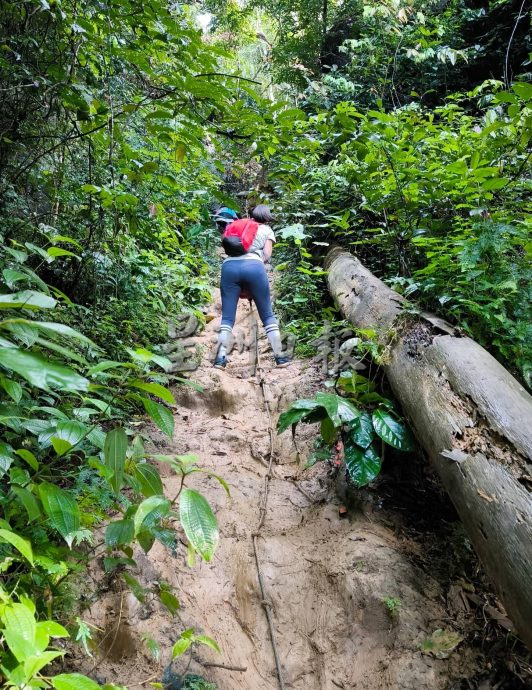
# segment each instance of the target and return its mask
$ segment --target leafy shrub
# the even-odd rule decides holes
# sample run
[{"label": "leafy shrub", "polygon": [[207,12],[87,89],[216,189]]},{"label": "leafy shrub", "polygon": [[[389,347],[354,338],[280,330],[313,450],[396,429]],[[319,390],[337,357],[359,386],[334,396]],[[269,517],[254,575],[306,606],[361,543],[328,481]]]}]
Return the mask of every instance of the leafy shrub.
[{"label": "leafy shrub", "polygon": [[[435,308],[467,331],[528,380],[530,375],[530,248],[529,188],[532,85],[520,81],[504,92],[501,82],[485,85],[464,96],[456,96],[431,111],[416,103],[386,112],[382,107],[364,112],[348,101],[311,115],[292,110],[288,117],[277,117],[279,148],[270,165],[270,175],[278,200],[278,214],[299,233],[298,240],[310,256],[301,257],[315,270],[320,260],[322,243],[336,242],[357,253],[371,270],[418,300],[423,307]],[[294,273],[287,300],[301,292],[307,294],[306,277],[296,282]],[[470,105],[472,98],[483,104],[478,115],[471,115],[460,102]]]},{"label": "leafy shrub", "polygon": [[[0,444],[0,569],[3,575],[0,590],[0,617],[3,639],[0,643],[1,676],[9,687],[43,687],[42,669],[63,652],[50,646],[54,638],[68,636],[67,630],[52,619],[59,610],[68,618],[69,613],[61,604],[67,577],[77,572],[95,548],[92,530],[100,515],[119,515],[106,526],[104,563],[108,572],[117,569],[136,596],[142,597],[142,589],[127,568],[134,567],[132,544],[137,543],[148,553],[156,540],[175,551],[177,544],[173,522],[179,520],[188,539],[188,559],[191,564],[196,554],[209,562],[218,542],[218,524],[207,501],[196,491],[186,487],[186,478],[201,470],[195,456],[161,457],[181,478],[181,490],[171,499],[165,497],[161,477],[149,460],[140,436],[133,436],[124,420],[142,409],[167,436],[173,436],[174,418],[169,406],[175,399],[165,384],[169,360],[143,349],[129,350],[130,361],[101,360],[102,351],[93,341],[73,328],[48,317],[59,302],[68,303],[58,291],[47,286],[28,265],[32,256],[54,256],[53,246],[46,252],[34,244],[16,245],[2,248],[0,258],[3,287],[0,304],[5,316],[0,322],[0,409],[3,432]],[[76,674],[62,674],[49,680],[57,690],[76,690],[80,687],[97,688],[96,684]],[[163,587],[155,593],[172,614],[179,607],[175,596]],[[214,475],[228,493],[224,480]]]},{"label": "leafy shrub", "polygon": [[[320,392],[312,399],[303,399],[295,401],[279,418],[277,428],[279,434],[291,427],[293,431],[299,422],[320,423],[320,434],[324,443],[331,448],[341,436],[343,444],[343,453],[347,471],[354,484],[359,488],[365,486],[375,479],[380,472],[383,458],[382,453],[376,442],[380,439],[383,443],[401,451],[409,451],[413,449],[413,439],[409,430],[395,409],[391,401],[377,393],[372,382],[355,372],[344,372],[338,377],[337,386],[347,397],[331,393]],[[328,454],[318,452],[312,456],[306,467],[310,466],[320,459],[326,459]]]}]

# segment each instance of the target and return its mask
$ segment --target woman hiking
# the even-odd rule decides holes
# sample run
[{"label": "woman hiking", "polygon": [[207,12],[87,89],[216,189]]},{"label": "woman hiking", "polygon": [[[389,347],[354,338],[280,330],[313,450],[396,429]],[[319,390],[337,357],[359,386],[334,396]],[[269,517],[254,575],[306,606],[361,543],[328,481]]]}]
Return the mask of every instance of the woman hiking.
[{"label": "woman hiking", "polygon": [[239,219],[237,212],[227,207],[222,207],[214,214],[213,218],[216,223],[218,230],[223,234],[227,226],[234,221]]},{"label": "woman hiking", "polygon": [[264,264],[270,261],[275,236],[270,225],[273,221],[273,217],[268,206],[260,204],[252,210],[248,219],[239,220],[228,225],[224,233],[222,243],[228,256],[223,262],[221,274],[221,290],[222,312],[221,329],[218,337],[217,354],[213,365],[218,368],[225,368],[227,361],[227,351],[232,342],[232,330],[234,325],[239,297],[243,291],[249,294],[255,303],[274,355],[277,367],[287,367],[291,360],[283,351],[278,323],[272,308],[269,284]]}]

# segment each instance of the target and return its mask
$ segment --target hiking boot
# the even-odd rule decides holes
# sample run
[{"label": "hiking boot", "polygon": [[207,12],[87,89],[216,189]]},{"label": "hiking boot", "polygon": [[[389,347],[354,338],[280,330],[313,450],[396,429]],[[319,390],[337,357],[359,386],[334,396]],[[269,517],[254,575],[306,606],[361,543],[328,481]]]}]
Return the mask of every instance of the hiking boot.
[{"label": "hiking boot", "polygon": [[227,357],[225,356],[217,356],[215,360],[213,366],[220,369],[225,369],[225,368],[227,364]]},{"label": "hiking boot", "polygon": [[275,356],[276,367],[280,368],[287,367],[291,362],[292,361],[290,357],[284,356]]}]

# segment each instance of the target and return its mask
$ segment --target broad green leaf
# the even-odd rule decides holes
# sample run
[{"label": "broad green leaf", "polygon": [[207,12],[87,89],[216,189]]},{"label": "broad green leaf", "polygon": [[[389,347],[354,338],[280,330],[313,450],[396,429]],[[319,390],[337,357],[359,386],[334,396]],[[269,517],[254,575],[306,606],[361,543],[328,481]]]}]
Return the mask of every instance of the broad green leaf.
[{"label": "broad green leaf", "polygon": [[147,363],[152,361],[159,365],[164,371],[169,372],[173,366],[171,360],[163,356],[155,354],[143,348],[137,348],[135,351],[130,348],[126,348],[127,351],[131,356],[135,360],[143,363]]},{"label": "broad green leaf", "polygon": [[151,497],[144,499],[139,505],[134,517],[134,532],[136,537],[141,530],[146,527],[145,522],[149,517],[148,523],[154,524],[159,521],[162,517],[166,516],[170,510],[171,504],[169,500],[159,496],[151,496]]},{"label": "broad green leaf", "polygon": [[503,177],[494,177],[496,178],[485,179],[481,184],[482,189],[485,191],[489,191],[498,190],[504,188],[510,182],[509,178]]},{"label": "broad green leaf", "polygon": [[370,445],[374,437],[374,432],[371,414],[363,411],[358,418],[349,423],[348,427],[349,431],[348,432],[350,437],[355,444],[365,449]]},{"label": "broad green leaf", "polygon": [[31,655],[24,660],[24,672],[27,678],[31,678],[41,671],[44,667],[50,663],[55,659],[65,654],[65,652],[59,651],[45,651],[38,655]]},{"label": "broad green leaf", "polygon": [[162,482],[159,473],[155,467],[147,463],[139,463],[135,466],[134,475],[139,482],[141,487],[142,494],[147,497],[158,495],[162,495],[164,492]]},{"label": "broad green leaf", "polygon": [[173,615],[179,610],[180,606],[179,599],[178,601],[177,597],[167,590],[161,590],[159,593],[159,597],[161,602],[169,612]]},{"label": "broad green leaf", "polygon": [[134,380],[130,385],[141,390],[145,391],[158,397],[166,402],[171,404],[175,404],[175,399],[173,395],[169,389],[162,385],[157,383],[150,382],[146,382],[139,380]]},{"label": "broad green leaf", "polygon": [[28,281],[29,278],[28,275],[20,271],[12,269],[4,269],[2,272],[3,277],[5,282],[10,289],[19,281]]},{"label": "broad green leaf", "polygon": [[153,546],[155,542],[155,537],[151,530],[147,529],[142,529],[137,535],[136,539],[141,547],[145,553],[149,552]]},{"label": "broad green leaf", "polygon": [[152,401],[146,398],[142,398],[142,402],[147,413],[158,428],[170,438],[173,438],[174,428],[174,417],[172,411],[163,405]]},{"label": "broad green leaf", "polygon": [[6,443],[0,441],[0,480],[9,469],[14,459],[13,454],[14,451],[12,447]]},{"label": "broad green leaf", "polygon": [[4,625],[3,634],[6,643],[12,653],[19,662],[32,655],[41,653],[47,647],[48,640],[42,649],[37,645],[36,638],[36,622],[33,613],[24,605],[20,603],[14,603],[4,608],[1,618]]},{"label": "broad green leaf", "polygon": [[512,85],[512,90],[521,98],[526,101],[532,99],[532,84],[524,81],[516,82]]},{"label": "broad green leaf", "polygon": [[110,402],[101,399],[95,398],[84,398],[83,401],[86,405],[90,405],[98,410],[108,416],[113,408]]},{"label": "broad green leaf", "polygon": [[39,436],[39,442],[46,444],[53,443],[54,438],[68,443],[68,448],[60,443],[58,447],[63,447],[69,449],[79,444],[87,437],[90,432],[90,427],[83,423],[75,420],[69,420],[68,419],[58,421],[54,429],[46,432],[42,436]]},{"label": "broad green leaf", "polygon": [[34,310],[41,309],[51,309],[56,306],[57,301],[44,293],[32,290],[26,290],[15,293],[0,296],[0,309],[5,309],[22,308]]},{"label": "broad green leaf", "polygon": [[[177,546],[177,537],[175,529],[170,528],[157,525],[150,525],[149,529],[151,534],[172,553],[175,553]],[[148,521],[151,521],[151,516],[149,516]]]},{"label": "broad green leaf", "polygon": [[[142,638],[155,661],[158,662],[160,658],[160,647],[157,641],[143,633]],[[164,686],[159,683],[151,683],[152,688],[160,688],[160,690],[164,690]],[[104,688],[104,690],[113,690],[110,688]]]},{"label": "broad green leaf", "polygon": [[83,249],[82,245],[78,241],[73,238],[69,236],[61,235],[53,235],[50,240],[52,244],[57,244],[61,242],[66,243],[72,244],[76,246],[80,249]]},{"label": "broad green leaf", "polygon": [[33,555],[31,543],[26,539],[14,532],[6,529],[0,529],[0,541],[9,543],[18,551],[33,565]]},{"label": "broad green leaf", "polygon": [[[22,264],[27,260],[29,255],[24,251],[7,246],[4,247],[5,252],[9,254],[14,257],[18,264]],[[19,246],[21,246],[18,242]]]},{"label": "broad green leaf", "polygon": [[105,360],[95,365],[88,370],[88,375],[91,376],[95,374],[102,373],[107,371],[111,369],[119,368],[127,368],[132,369],[135,365],[128,363],[119,362],[117,361]]},{"label": "broad green leaf", "polygon": [[208,636],[204,635],[195,635],[195,641],[207,646],[219,653],[222,653],[217,643],[213,639]]},{"label": "broad green leaf", "polygon": [[80,257],[74,253],[68,250],[58,247],[50,247],[47,251],[48,255],[53,258],[61,257],[65,257],[65,256],[77,258],[79,261]]},{"label": "broad green leaf", "polygon": [[184,638],[180,638],[175,643],[172,648],[172,658],[174,659],[182,655],[189,649],[193,642],[191,639]]},{"label": "broad green leaf", "polygon": [[347,438],[344,444],[344,453],[345,461],[349,474],[356,486],[360,488],[367,485],[377,477],[381,468],[381,459],[371,445],[366,449],[362,449]]},{"label": "broad green leaf", "polygon": [[17,455],[25,461],[33,470],[38,471],[39,467],[39,463],[37,459],[34,454],[30,451],[26,449],[19,449],[15,451]]},{"label": "broad green leaf", "polygon": [[105,536],[105,541],[106,545],[112,548],[129,544],[133,541],[135,534],[135,529],[133,521],[128,519],[124,519],[109,523],[106,529]]},{"label": "broad green leaf", "polygon": [[2,321],[2,327],[8,330],[17,341],[28,348],[32,347],[35,343],[38,337],[38,331],[29,327],[22,323],[14,323],[10,320]]},{"label": "broad green leaf", "polygon": [[219,539],[218,524],[210,506],[204,497],[193,489],[184,488],[179,499],[179,509],[181,524],[190,543],[197,552],[208,562],[212,559]]},{"label": "broad green leaf", "polygon": [[80,513],[78,505],[72,495],[67,491],[53,484],[47,483],[43,483],[39,485],[39,492],[43,507],[53,529],[57,530],[71,549],[74,537],[80,528]]},{"label": "broad green leaf", "polygon": [[100,686],[94,681],[81,674],[75,673],[63,674],[57,675],[51,678],[50,681],[56,690],[100,690]]},{"label": "broad green leaf", "polygon": [[360,411],[349,401],[334,394],[320,392],[316,394],[315,399],[319,406],[324,407],[333,424],[336,428],[355,419],[360,415]]},{"label": "broad green leaf", "polygon": [[123,477],[128,443],[126,433],[123,428],[117,428],[107,433],[104,445],[104,452],[105,464],[112,472],[110,483],[115,493],[118,493],[123,484]]},{"label": "broad green leaf", "polygon": [[63,439],[58,438],[54,436],[50,439],[55,452],[58,456],[62,456],[67,454],[73,447],[71,443]]},{"label": "broad green leaf", "polygon": [[146,451],[144,445],[143,438],[139,435],[135,436],[131,445],[131,459],[134,461],[139,461],[144,459],[146,455]]},{"label": "broad green leaf", "polygon": [[28,513],[28,518],[30,522],[41,518],[42,514],[39,504],[35,496],[27,489],[12,483],[11,490],[15,495],[20,504],[22,504]]},{"label": "broad green leaf", "polygon": [[333,443],[336,437],[337,431],[333,423],[329,417],[327,417],[321,421],[320,430],[321,435],[325,442],[329,444]]},{"label": "broad green leaf", "polygon": [[279,417],[277,424],[277,433],[280,434],[294,424],[296,424],[300,421],[307,415],[319,406],[315,400],[305,399],[295,401],[284,413],[282,413]]},{"label": "broad green leaf", "polygon": [[196,553],[191,543],[189,542],[187,546],[187,553],[186,560],[188,567],[192,568],[195,566],[197,558],[196,557]]},{"label": "broad green leaf", "polygon": [[299,240],[302,240],[310,236],[305,232],[305,227],[300,223],[295,223],[295,224],[283,227],[277,231],[279,235],[282,239],[287,239],[291,238]]},{"label": "broad green leaf", "polygon": [[20,603],[24,605],[34,616],[36,612],[36,604],[34,600],[28,596],[24,594],[20,594],[19,599]]},{"label": "broad green leaf", "polygon": [[16,381],[2,377],[0,379],[0,384],[9,396],[13,399],[15,403],[19,403],[22,397],[23,390],[21,385]]},{"label": "broad green leaf", "polygon": [[414,446],[413,438],[407,426],[401,422],[397,421],[388,411],[382,409],[378,409],[373,412],[372,419],[373,426],[377,434],[389,445],[399,450],[406,451],[412,450]]},{"label": "broad green leaf", "polygon": [[147,590],[139,583],[137,579],[127,572],[123,572],[122,575],[124,580],[138,601],[145,603],[146,599]]},{"label": "broad green leaf", "polygon": [[45,321],[34,321],[26,319],[16,318],[18,319],[9,319],[3,322],[3,324],[10,325],[22,325],[28,328],[62,336],[77,340],[94,348],[100,349],[93,341],[78,331],[64,324]]},{"label": "broad green leaf", "polygon": [[181,143],[176,146],[175,153],[175,158],[176,162],[181,163],[184,161],[186,153],[186,148],[184,144]]},{"label": "broad green leaf", "polygon": [[10,370],[15,372],[27,380],[30,384],[47,391],[54,388],[67,392],[74,392],[88,389],[89,381],[70,368],[52,362],[42,356],[15,348],[0,348],[0,364]]},{"label": "broad green leaf", "polygon": [[84,357],[70,349],[63,346],[54,341],[53,341],[37,336],[35,339],[35,344],[46,349],[58,354],[63,358],[67,360],[72,360],[83,366],[87,366],[87,362]]},{"label": "broad green leaf", "polygon": [[58,638],[68,638],[69,634],[65,627],[54,621],[50,620],[45,620],[37,623],[36,627],[38,631],[43,631],[51,637]]},{"label": "broad green leaf", "polygon": [[103,431],[101,427],[96,427],[91,430],[87,436],[88,441],[98,448],[103,451],[105,442],[106,436],[105,432]]}]

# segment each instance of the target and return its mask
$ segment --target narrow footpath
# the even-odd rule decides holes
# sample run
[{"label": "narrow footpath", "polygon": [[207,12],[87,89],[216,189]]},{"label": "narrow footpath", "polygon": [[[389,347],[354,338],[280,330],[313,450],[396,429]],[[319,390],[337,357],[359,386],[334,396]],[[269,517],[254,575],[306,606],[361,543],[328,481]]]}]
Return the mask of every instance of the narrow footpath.
[{"label": "narrow footpath", "polygon": [[[290,432],[274,437],[274,454],[267,507],[257,546],[262,567],[266,600],[261,597],[252,538],[258,527],[270,454],[269,418],[262,393],[265,389],[274,422],[295,398],[308,397],[323,387],[322,377],[313,364],[294,362],[288,369],[276,369],[263,336],[258,342],[265,386],[260,386],[260,376],[250,377],[249,353],[233,354],[226,370],[213,369],[208,359],[221,305],[214,304],[214,318],[198,338],[204,360],[192,378],[204,387],[203,394],[182,386],[177,390],[176,428],[173,442],[151,429],[153,453],[198,454],[202,466],[214,470],[230,484],[231,499],[214,479],[195,475],[187,485],[202,491],[217,514],[221,535],[219,548],[211,563],[198,562],[194,568],[186,567],[184,547],[175,557],[158,542],[148,554],[136,553],[138,580],[147,588],[155,581],[170,583],[181,603],[181,622],[171,616],[154,597],[142,604],[124,587],[100,586],[100,597],[83,617],[105,631],[120,622],[94,675],[101,681],[122,683],[131,687],[150,687],[150,682],[166,682],[165,688],[179,688],[168,668],[171,647],[185,624],[215,639],[223,652],[219,655],[207,647],[198,648],[187,670],[187,659],[175,661],[173,671],[197,673],[216,683],[219,690],[276,690],[280,689],[265,609],[270,606],[285,687],[297,690],[445,690],[462,669],[476,665],[467,647],[448,659],[437,659],[420,651],[420,646],[436,629],[446,627],[445,597],[438,582],[414,564],[402,537],[362,503],[345,518],[340,518],[332,468],[322,462],[306,472],[301,470],[317,430],[303,424],[293,442]],[[168,496],[176,495],[180,482],[162,462],[159,466]],[[248,305],[240,302],[236,328],[248,329]],[[154,638],[161,648],[160,660],[154,661],[145,643],[147,638]],[[384,599],[399,600],[397,616],[390,616]],[[92,577],[102,585],[100,565],[94,566]],[[87,659],[80,670],[87,671],[94,663]],[[230,670],[211,663],[246,670]]]}]

